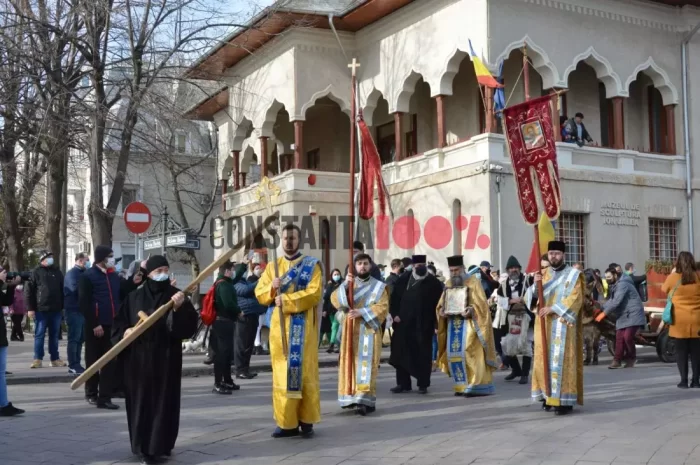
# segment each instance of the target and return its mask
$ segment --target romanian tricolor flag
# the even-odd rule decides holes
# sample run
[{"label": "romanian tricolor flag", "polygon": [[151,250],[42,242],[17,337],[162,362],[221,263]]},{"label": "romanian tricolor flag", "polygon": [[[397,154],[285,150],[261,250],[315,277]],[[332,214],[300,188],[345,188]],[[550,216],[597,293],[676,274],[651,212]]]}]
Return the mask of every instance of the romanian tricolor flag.
[{"label": "romanian tricolor flag", "polygon": [[470,52],[471,56],[471,60],[474,66],[475,71],[478,83],[481,85],[492,88],[502,88],[503,86],[492,76],[490,72],[480,59],[475,53],[472,45],[471,40],[469,40]]},{"label": "romanian tricolor flag", "polygon": [[[540,250],[543,255],[547,253],[549,242],[555,240],[555,227],[554,223],[550,221],[545,213],[542,213],[538,224],[540,244]],[[534,241],[526,270],[527,273],[532,273],[540,270],[540,255],[537,246]]]}]

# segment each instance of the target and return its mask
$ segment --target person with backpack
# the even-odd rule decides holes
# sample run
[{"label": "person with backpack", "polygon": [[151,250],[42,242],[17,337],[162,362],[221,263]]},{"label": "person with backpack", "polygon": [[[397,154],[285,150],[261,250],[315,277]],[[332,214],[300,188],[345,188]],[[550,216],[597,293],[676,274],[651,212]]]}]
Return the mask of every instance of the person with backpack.
[{"label": "person with backpack", "polygon": [[232,365],[234,349],[233,343],[236,321],[243,321],[244,316],[238,305],[236,293],[233,281],[243,274],[247,265],[247,260],[238,270],[234,270],[235,264],[231,262],[227,262],[219,268],[219,275],[215,283],[205,297],[201,317],[205,324],[212,325],[215,349],[214,364],[215,385],[212,392],[222,395],[231,395],[232,391],[239,390],[240,386],[234,383],[232,376]]}]

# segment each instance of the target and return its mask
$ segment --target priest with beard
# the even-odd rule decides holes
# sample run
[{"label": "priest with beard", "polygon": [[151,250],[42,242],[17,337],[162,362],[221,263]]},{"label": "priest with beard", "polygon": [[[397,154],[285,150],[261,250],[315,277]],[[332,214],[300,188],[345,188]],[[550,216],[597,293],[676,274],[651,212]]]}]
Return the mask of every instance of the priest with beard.
[{"label": "priest with beard", "polygon": [[397,280],[390,298],[390,311],[392,319],[393,334],[391,344],[390,364],[396,369],[397,386],[391,389],[392,393],[399,394],[413,390],[411,377],[416,378],[420,394],[426,394],[429,386],[432,366],[433,337],[437,328],[436,308],[443,291],[442,283],[426,269],[426,255],[413,255],[412,260],[412,270],[406,272]]},{"label": "priest with beard", "polygon": [[124,364],[125,394],[127,417],[132,453],[141,455],[143,464],[158,463],[163,456],[170,456],[178,435],[179,426],[182,365],[182,350],[181,341],[192,337],[197,329],[198,316],[191,302],[176,288],[171,285],[169,278],[169,265],[165,257],[158,255],[149,258],[146,264],[147,281],[124,301],[114,321],[112,337],[114,345],[129,334],[140,321],[139,313],[143,312],[150,316],[160,307],[173,300],[173,308],[127,347],[120,356]]}]

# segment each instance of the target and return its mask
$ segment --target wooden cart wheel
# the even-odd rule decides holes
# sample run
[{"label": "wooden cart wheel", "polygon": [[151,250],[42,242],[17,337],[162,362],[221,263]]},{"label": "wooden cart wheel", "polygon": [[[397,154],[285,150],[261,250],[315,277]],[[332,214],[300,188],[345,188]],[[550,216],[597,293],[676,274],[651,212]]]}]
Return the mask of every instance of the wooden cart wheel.
[{"label": "wooden cart wheel", "polygon": [[668,332],[668,328],[666,326],[659,334],[656,341],[656,346],[657,354],[661,360],[665,363],[676,363],[676,358],[675,341],[669,336]]},{"label": "wooden cart wheel", "polygon": [[609,354],[614,357],[615,355],[616,343],[616,339],[615,335],[610,337],[606,338],[606,343]]}]

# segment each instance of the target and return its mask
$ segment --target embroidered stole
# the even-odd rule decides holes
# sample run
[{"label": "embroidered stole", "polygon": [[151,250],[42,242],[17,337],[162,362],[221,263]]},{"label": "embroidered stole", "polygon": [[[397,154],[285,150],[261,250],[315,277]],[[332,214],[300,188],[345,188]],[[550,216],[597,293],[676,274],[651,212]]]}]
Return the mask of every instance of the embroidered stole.
[{"label": "embroidered stole", "polygon": [[[291,314],[290,320],[287,365],[287,397],[291,399],[301,399],[302,395],[303,363],[305,332],[305,313]],[[306,289],[312,277],[314,268],[318,260],[312,257],[305,256],[295,266],[291,267],[285,275],[281,277],[279,295],[284,294],[294,284],[294,292],[298,292]]]},{"label": "embroidered stole", "polygon": [[[358,287],[358,281],[355,281],[353,301],[354,308],[360,311],[364,319],[360,327],[355,379],[355,392],[370,392],[371,386],[371,379],[375,346],[374,334],[382,327],[374,318],[369,307],[375,304],[382,295],[386,284],[371,277],[367,282]],[[350,308],[347,296],[347,288],[344,282],[336,291],[340,307],[346,309]]]},{"label": "embroidered stole", "polygon": [[455,391],[462,392],[467,388],[467,376],[465,348],[467,331],[466,320],[460,316],[452,316],[448,319],[447,336],[447,355],[450,372],[452,376]]}]

